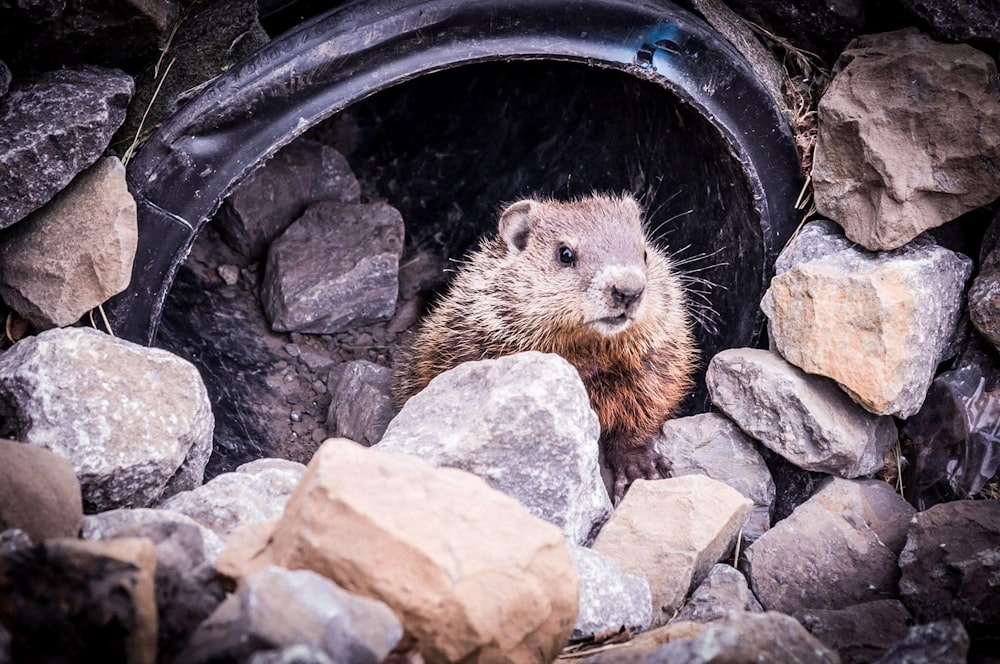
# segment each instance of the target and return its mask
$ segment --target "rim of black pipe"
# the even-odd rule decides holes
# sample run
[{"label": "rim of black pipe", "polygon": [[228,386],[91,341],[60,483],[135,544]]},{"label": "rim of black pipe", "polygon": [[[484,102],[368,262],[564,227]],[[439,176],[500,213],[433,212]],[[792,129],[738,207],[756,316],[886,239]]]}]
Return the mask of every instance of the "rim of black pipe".
[{"label": "rim of black pipe", "polygon": [[275,152],[312,127],[354,103],[401,82],[446,69],[483,62],[521,60],[558,60],[617,70],[664,87],[693,108],[717,130],[745,172],[761,227],[764,261],[758,271],[763,292],[775,256],[796,226],[794,204],[801,178],[799,159],[787,120],[741,55],[700,19],[668,2],[516,0],[479,1],[427,0],[406,3],[360,0],[327,12],[282,35],[219,78],[159,128],[128,165],[128,181],[139,211],[139,242],[130,287],[107,304],[108,313],[116,335],[149,345],[154,341],[165,296],[196,235],[236,185]]}]

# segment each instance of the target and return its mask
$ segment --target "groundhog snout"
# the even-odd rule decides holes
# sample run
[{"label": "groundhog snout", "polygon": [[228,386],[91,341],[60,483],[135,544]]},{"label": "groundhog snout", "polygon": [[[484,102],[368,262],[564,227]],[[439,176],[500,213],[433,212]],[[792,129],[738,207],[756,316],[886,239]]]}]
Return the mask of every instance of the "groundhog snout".
[{"label": "groundhog snout", "polygon": [[612,301],[616,306],[628,311],[634,308],[641,298],[645,290],[643,286],[624,286],[612,285],[611,290],[611,297]]}]

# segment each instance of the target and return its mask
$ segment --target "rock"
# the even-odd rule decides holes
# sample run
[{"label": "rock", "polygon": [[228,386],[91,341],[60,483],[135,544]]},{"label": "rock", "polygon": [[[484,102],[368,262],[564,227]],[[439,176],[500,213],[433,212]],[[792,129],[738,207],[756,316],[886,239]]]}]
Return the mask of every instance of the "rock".
[{"label": "rock", "polygon": [[730,613],[747,611],[761,614],[764,610],[753,595],[744,576],[730,565],[718,563],[711,568],[709,573],[693,592],[690,598],[681,608],[675,620],[707,623],[725,619]]},{"label": "rock", "polygon": [[46,25],[42,33],[26,43],[24,48],[18,52],[18,60],[49,68],[86,62],[140,71],[165,45],[172,29],[180,14],[180,6],[176,0],[120,0],[110,3],[105,0],[72,0],[59,17]]},{"label": "rock", "polygon": [[751,508],[752,502],[727,485],[699,474],[656,481],[636,480],[594,541],[593,550],[617,562],[629,573],[647,579],[653,598],[653,626],[662,625],[673,616],[690,589],[702,581],[715,563],[727,553],[736,541],[740,528]]},{"label": "rock", "polygon": [[90,513],[119,507],[146,506],[165,496],[200,485],[211,449],[213,418],[204,386],[195,366],[165,351],[141,346],[86,328],[54,329],[23,339],[0,356],[0,410],[10,415],[7,423],[18,440],[57,452],[70,460],[82,487],[84,511]]},{"label": "rock", "polygon": [[911,618],[902,603],[897,600],[877,600],[836,610],[810,610],[799,612],[793,616],[814,636],[825,645],[839,653],[843,662],[852,664],[872,662],[878,659],[894,644],[906,636]]},{"label": "rock", "polygon": [[898,558],[902,575],[899,584],[900,598],[920,623],[954,617],[960,619],[971,632],[991,631],[995,635],[1000,627],[1000,594],[996,591],[1000,582],[1000,556],[997,551],[1000,540],[1000,500],[954,501],[936,505],[923,512],[917,513],[908,531],[905,547]]},{"label": "rock", "polygon": [[897,443],[897,431],[892,418],[874,416],[855,404],[829,379],[804,373],[774,352],[749,348],[724,350],[711,359],[706,375],[706,382],[713,404],[752,437],[801,468],[850,478],[871,474],[882,467],[884,455]]},{"label": "rock", "polygon": [[39,329],[68,326],[76,322],[85,313],[126,288],[130,282],[138,238],[136,205],[126,185],[124,166],[115,158],[104,158],[81,174],[49,203],[0,236],[0,298]]},{"label": "rock", "polygon": [[453,466],[482,477],[492,487],[516,498],[534,515],[558,526],[569,539],[581,545],[590,541],[595,531],[611,514],[611,502],[599,473],[599,424],[577,370],[558,355],[527,352],[489,360],[465,363],[434,378],[426,388],[411,398],[389,426],[377,449],[412,454],[436,466]]},{"label": "rock", "polygon": [[790,613],[814,609],[842,609],[849,606],[893,596],[899,576],[896,557],[903,545],[907,523],[914,510],[887,484],[878,480],[855,481],[830,478],[816,494],[750,546],[744,553],[745,571],[755,595],[765,609]]},{"label": "rock", "polygon": [[140,509],[121,509],[86,517],[83,535],[85,539],[101,541],[125,537],[145,538],[154,543],[156,551],[155,590],[157,616],[159,661],[174,661],[190,635],[215,609],[227,594],[212,566],[221,543],[215,534],[181,514],[165,510]]},{"label": "rock", "polygon": [[1000,163],[1000,89],[996,65],[990,56],[967,45],[943,44],[912,28],[860,37],[840,56],[841,70],[836,74],[818,105],[819,129],[812,176],[817,210],[840,224],[850,239],[874,251],[900,248],[926,230],[938,226],[1000,197],[1000,183],[994,174]]},{"label": "rock", "polygon": [[907,470],[906,498],[921,511],[937,503],[966,498],[978,493],[996,474],[1000,463],[1000,441],[997,437],[997,424],[1000,420],[1000,390],[985,391],[987,380],[979,366],[969,365],[939,375],[934,381],[920,411],[906,422],[902,429],[903,437],[915,447],[915,454],[911,455],[912,466]]},{"label": "rock", "polygon": [[969,641],[968,635],[958,619],[950,619],[911,627],[904,638],[894,646],[879,660],[877,664],[964,664],[968,661]]},{"label": "rock", "polygon": [[632,633],[645,631],[649,626],[652,618],[650,588],[645,579],[626,573],[618,563],[590,549],[575,545],[570,548],[580,577],[580,606],[570,641],[587,640],[603,634],[613,633],[624,627]]},{"label": "rock", "polygon": [[346,364],[337,385],[330,385],[333,397],[327,418],[327,429],[330,434],[349,439],[367,446],[377,443],[382,437],[395,413],[391,393],[393,377],[392,369],[363,360],[356,360]]},{"label": "rock", "polygon": [[978,332],[990,342],[994,348],[1000,349],[1000,241],[1000,214],[997,214],[988,228],[983,239],[978,273],[973,280],[968,295],[969,317]]},{"label": "rock", "polygon": [[965,42],[975,40],[988,40],[1000,43],[1000,15],[993,0],[964,0],[957,2],[950,0],[902,0],[902,6],[926,23],[932,36],[945,41]]},{"label": "rock", "polygon": [[723,482],[753,501],[754,505],[742,528],[742,536],[746,542],[752,542],[770,527],[772,506],[775,498],[775,486],[768,469],[752,440],[727,418],[715,413],[706,413],[698,415],[670,420],[663,425],[661,434],[655,439],[656,450],[671,461],[673,477],[694,474],[701,474]]},{"label": "rock", "polygon": [[248,664],[337,664],[319,646],[303,645],[294,645],[285,648],[256,652],[248,659]]},{"label": "rock", "polygon": [[365,205],[321,202],[313,205],[274,242],[269,250],[261,292],[261,302],[274,330],[310,333],[336,333],[356,325],[388,320],[394,312],[398,288],[397,278],[398,262],[403,246],[403,220],[396,209],[384,203]]},{"label": "rock", "polygon": [[688,664],[735,662],[798,662],[814,664],[826,663],[833,664],[840,662],[837,654],[824,646],[791,617],[775,612],[759,613],[737,612],[722,620],[711,623],[693,638],[670,642],[656,650],[652,657],[644,661],[657,662],[681,662]]},{"label": "rock", "polygon": [[235,189],[221,209],[214,222],[226,242],[245,257],[255,259],[264,255],[269,245],[311,205],[324,201],[355,203],[360,201],[360,186],[344,157],[334,149],[316,141],[301,139],[292,142],[247,178]]},{"label": "rock", "polygon": [[760,307],[768,317],[771,340],[783,357],[806,372],[831,377],[857,402],[873,413],[907,418],[918,411],[937,367],[950,350],[960,313],[963,288],[973,266],[969,258],[936,245],[926,235],[895,251],[875,254],[851,245],[827,223],[808,224],[790,248],[784,251]]},{"label": "rock", "polygon": [[51,540],[35,547],[0,557],[0,622],[11,631],[11,651],[18,662],[105,662],[109,664],[153,664],[156,660],[157,616],[154,595],[155,548],[145,539],[127,538],[106,542],[87,542],[63,539]]},{"label": "rock", "polygon": [[177,661],[194,664],[224,661],[246,661],[255,652],[301,644],[319,648],[334,662],[361,664],[382,662],[402,636],[403,632],[398,619],[384,603],[346,592],[327,578],[308,570],[289,571],[272,565],[243,578],[236,589],[197,630]]},{"label": "rock", "polygon": [[189,526],[195,527],[200,537],[200,543],[191,544],[191,550],[201,550],[208,562],[213,563],[223,548],[224,542],[216,533],[188,516],[171,510],[147,508],[122,508],[91,515],[86,515],[83,520],[80,536],[88,540],[105,540],[133,536],[146,536],[137,533],[149,533],[170,532]]},{"label": "rock", "polygon": [[286,504],[305,472],[305,465],[280,459],[263,459],[242,465],[234,472],[221,474],[201,486],[175,495],[162,502],[158,507],[187,515],[224,539],[239,525],[276,520],[280,517]]},{"label": "rock", "polygon": [[11,83],[12,77],[9,67],[0,59],[0,98],[2,98],[7,92]]},{"label": "rock", "polygon": [[38,542],[53,538],[71,538],[78,536],[83,518],[80,485],[69,461],[64,457],[49,451],[21,443],[0,439],[0,511],[0,531],[15,528],[22,530],[33,540]]},{"label": "rock", "polygon": [[381,600],[391,607],[427,661],[551,661],[559,652],[571,632],[578,608],[578,575],[560,530],[534,517],[515,500],[489,488],[481,479],[458,469],[434,468],[414,457],[369,449],[342,439],[330,439],[321,446],[273,532],[257,523],[235,531],[216,567],[245,573],[271,563],[291,569],[312,569],[352,592]]},{"label": "rock", "polygon": [[50,72],[39,77],[34,82],[16,87],[0,100],[0,163],[5,164],[0,179],[0,228],[4,228],[20,220],[48,201],[80,172],[95,162],[109,144],[111,136],[122,122],[133,93],[132,79],[120,71],[89,66]]}]

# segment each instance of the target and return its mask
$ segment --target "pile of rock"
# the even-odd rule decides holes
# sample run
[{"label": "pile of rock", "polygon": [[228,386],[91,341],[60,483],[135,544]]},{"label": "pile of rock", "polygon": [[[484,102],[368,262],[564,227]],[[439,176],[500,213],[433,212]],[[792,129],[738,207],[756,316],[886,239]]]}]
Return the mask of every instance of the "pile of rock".
[{"label": "pile of rock", "polygon": [[[214,423],[208,393],[196,366],[161,350],[139,347],[94,330],[66,327],[122,287],[134,255],[135,217],[121,165],[102,156],[133,91],[121,74],[92,68],[61,72],[18,87],[0,102],[3,124],[29,127],[0,137],[5,167],[50,123],[24,105],[67,94],[46,107],[94,114],[67,129],[63,178],[29,178],[21,167],[0,178],[0,218],[12,227],[0,239],[0,298],[40,331],[0,353],[0,434],[19,440],[0,443],[0,662],[98,659],[129,662],[552,661],[568,643],[609,644],[589,657],[598,661],[710,661],[721,652],[731,660],[810,661],[959,661],[1000,627],[996,584],[1000,502],[968,499],[997,471],[994,349],[969,339],[1000,340],[996,228],[987,233],[971,289],[974,261],[928,231],[1000,197],[1000,92],[995,62],[968,46],[943,44],[911,30],[863,37],[849,48],[822,103],[814,177],[817,208],[832,220],[807,223],[783,252],[763,303],[773,349],[729,349],[710,359],[706,380],[716,412],[666,422],[655,444],[674,464],[674,478],[637,482],[614,510],[600,473],[597,421],[578,375],[561,357],[531,353],[463,365],[440,376],[392,417],[386,368],[364,361],[325,370],[330,435],[306,464],[263,458],[203,483]],[[272,328],[326,335],[395,315],[399,328],[410,316],[397,299],[403,221],[388,205],[360,203],[360,188],[344,159],[326,145],[300,140],[264,167],[286,171],[295,185],[274,190],[266,170],[243,184],[217,219],[218,231],[246,261],[263,259],[260,294]],[[917,443],[908,503],[882,478],[897,459],[900,432]],[[230,286],[246,278],[245,268],[220,262],[216,275]],[[82,223],[81,208],[105,221]]]}]

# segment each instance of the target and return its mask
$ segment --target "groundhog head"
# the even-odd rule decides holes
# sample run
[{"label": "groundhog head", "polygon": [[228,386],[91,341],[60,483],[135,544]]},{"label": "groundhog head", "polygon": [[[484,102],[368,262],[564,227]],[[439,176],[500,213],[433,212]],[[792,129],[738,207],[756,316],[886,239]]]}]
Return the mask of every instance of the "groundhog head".
[{"label": "groundhog head", "polygon": [[506,287],[516,292],[516,300],[540,317],[565,330],[569,327],[606,337],[620,334],[644,315],[649,297],[647,286],[650,263],[665,260],[647,240],[642,223],[642,211],[633,197],[626,195],[620,197],[596,196],[572,202],[523,200],[506,207],[499,220],[499,237],[505,245],[507,266],[503,273],[511,278]]}]

